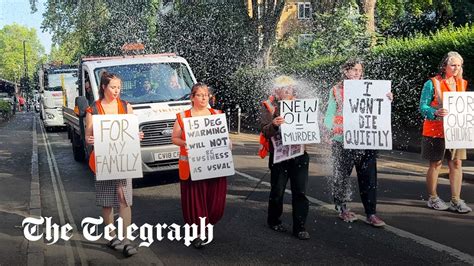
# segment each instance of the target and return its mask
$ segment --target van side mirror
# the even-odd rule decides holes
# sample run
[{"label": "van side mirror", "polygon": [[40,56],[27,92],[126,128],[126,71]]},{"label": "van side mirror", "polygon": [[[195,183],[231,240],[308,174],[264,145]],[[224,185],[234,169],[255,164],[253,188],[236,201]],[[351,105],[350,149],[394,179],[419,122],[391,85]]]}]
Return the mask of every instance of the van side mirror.
[{"label": "van side mirror", "polygon": [[85,117],[86,111],[86,110],[89,106],[88,102],[86,97],[82,96],[79,96],[75,98],[75,106],[74,111],[78,117]]}]

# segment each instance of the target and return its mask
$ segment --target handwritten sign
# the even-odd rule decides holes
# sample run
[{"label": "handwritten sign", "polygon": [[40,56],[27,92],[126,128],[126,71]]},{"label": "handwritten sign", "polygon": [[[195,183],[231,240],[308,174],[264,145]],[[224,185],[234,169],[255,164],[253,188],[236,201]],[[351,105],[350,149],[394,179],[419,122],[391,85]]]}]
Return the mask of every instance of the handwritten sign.
[{"label": "handwritten sign", "polygon": [[297,157],[303,154],[304,154],[304,145],[283,145],[281,136],[282,135],[278,134],[277,135],[271,138],[273,145],[274,149],[273,162],[274,164],[293,158]]},{"label": "handwritten sign", "polygon": [[448,115],[443,119],[446,148],[451,149],[474,149],[474,92],[443,92],[443,108],[448,110]]},{"label": "handwritten sign", "polygon": [[232,154],[230,148],[230,143],[225,114],[217,114],[217,115],[193,117],[183,119],[188,151],[188,157],[190,168],[191,178],[193,181],[234,175],[235,173]]},{"label": "handwritten sign", "polygon": [[379,80],[344,80],[343,125],[344,149],[362,149],[385,150],[392,150],[391,112],[391,103],[387,96],[391,89],[391,81]]},{"label": "handwritten sign", "polygon": [[295,100],[286,100],[280,101],[281,116],[285,119],[285,123],[281,125],[282,139],[283,145],[300,144],[320,143],[320,134],[318,122],[318,107],[319,103],[318,99],[299,99]]},{"label": "handwritten sign", "polygon": [[139,139],[139,129],[137,116],[130,114],[126,115],[93,115],[94,150],[96,165],[96,180],[107,180],[131,178],[139,178],[143,176],[141,155]]}]

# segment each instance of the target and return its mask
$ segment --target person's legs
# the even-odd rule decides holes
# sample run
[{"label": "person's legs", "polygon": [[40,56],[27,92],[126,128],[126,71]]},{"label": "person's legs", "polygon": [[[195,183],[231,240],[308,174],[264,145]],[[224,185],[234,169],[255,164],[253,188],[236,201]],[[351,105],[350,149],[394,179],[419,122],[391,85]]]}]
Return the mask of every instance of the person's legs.
[{"label": "person's legs", "polygon": [[451,195],[452,195],[450,203],[449,209],[461,213],[467,213],[473,210],[460,198],[462,183],[463,176],[462,175],[462,159],[455,159],[453,160],[448,160],[449,171],[449,175],[451,190]]},{"label": "person's legs", "polygon": [[437,186],[439,171],[442,165],[442,161],[440,160],[438,161],[430,161],[429,163],[429,167],[427,172],[426,179],[427,191],[430,197],[437,197]]},{"label": "person's legs", "polygon": [[350,150],[344,150],[342,144],[338,142],[334,142],[332,146],[333,166],[333,176],[332,189],[333,197],[336,209],[340,212],[346,209],[345,204],[351,200],[350,193],[350,177],[354,163]]},{"label": "person's legs", "polygon": [[377,175],[376,156],[374,151],[370,150],[366,150],[361,156],[360,160],[357,161],[356,166],[359,188],[361,198],[367,217],[371,215],[376,214],[377,192]]},{"label": "person's legs", "polygon": [[[283,201],[284,193],[288,179],[287,167],[288,163],[287,160],[276,164],[270,163],[271,179],[271,189],[269,199],[268,211],[267,224],[271,227],[277,226],[281,224],[280,218],[283,210]],[[271,154],[269,160],[273,160],[273,154]]]},{"label": "person's legs", "polygon": [[460,198],[462,182],[462,161],[458,159],[454,159],[456,160],[448,160],[449,174],[449,176],[451,191],[452,200],[459,200]]},{"label": "person's legs", "polygon": [[208,209],[209,215],[208,219],[210,224],[216,224],[222,217],[224,213],[225,208],[227,185],[226,177],[221,177],[219,178],[211,179],[208,185],[207,200]]},{"label": "person's legs", "polygon": [[189,225],[194,224],[199,225],[200,221],[199,217],[203,217],[206,218],[206,222],[209,222],[208,211],[206,203],[207,198],[206,196],[208,189],[206,182],[206,180],[195,181],[189,180],[180,180],[181,196],[181,202],[184,221]]},{"label": "person's legs", "polygon": [[296,234],[302,231],[306,231],[305,224],[308,212],[309,206],[309,202],[306,196],[306,189],[308,181],[309,155],[305,152],[304,154],[289,161],[288,174],[290,180],[292,195],[292,203],[293,225],[293,233]]},{"label": "person's legs", "polygon": [[[102,216],[104,220],[104,225],[114,224],[113,213],[113,208],[111,207],[102,207]],[[114,231],[113,233],[115,233]]]},{"label": "person's legs", "polygon": [[123,188],[121,184],[119,184],[117,190],[118,188],[117,194],[118,192],[119,204],[120,204],[119,211],[119,217],[121,217],[123,221],[123,232],[126,232],[126,228],[131,224],[131,208],[126,202],[124,193]]}]

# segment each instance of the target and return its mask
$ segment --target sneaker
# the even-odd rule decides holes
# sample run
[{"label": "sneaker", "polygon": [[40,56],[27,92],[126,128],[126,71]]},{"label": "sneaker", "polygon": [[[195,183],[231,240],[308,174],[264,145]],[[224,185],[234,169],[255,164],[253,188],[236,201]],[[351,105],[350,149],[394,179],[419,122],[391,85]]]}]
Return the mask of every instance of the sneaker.
[{"label": "sneaker", "polygon": [[430,196],[430,198],[427,203],[427,206],[430,208],[441,211],[447,210],[449,207],[443,200],[438,197],[432,198]]},{"label": "sneaker", "polygon": [[306,240],[310,239],[310,235],[309,232],[305,231],[301,231],[297,232],[295,235],[294,233],[295,237],[296,237],[300,240]]},{"label": "sneaker", "polygon": [[365,222],[375,227],[382,227],[386,225],[384,221],[374,214],[372,214],[367,218]]},{"label": "sneaker", "polygon": [[288,230],[283,224],[279,224],[277,225],[269,226],[271,229],[277,232],[286,232]]},{"label": "sneaker", "polygon": [[459,213],[467,213],[472,211],[472,209],[468,206],[466,204],[464,201],[465,200],[459,200],[456,205],[453,201],[450,201],[450,205],[449,208],[451,211],[455,211]]},{"label": "sneaker", "polygon": [[345,210],[339,213],[339,218],[346,222],[353,222],[357,220],[358,220],[355,213],[348,210]]}]

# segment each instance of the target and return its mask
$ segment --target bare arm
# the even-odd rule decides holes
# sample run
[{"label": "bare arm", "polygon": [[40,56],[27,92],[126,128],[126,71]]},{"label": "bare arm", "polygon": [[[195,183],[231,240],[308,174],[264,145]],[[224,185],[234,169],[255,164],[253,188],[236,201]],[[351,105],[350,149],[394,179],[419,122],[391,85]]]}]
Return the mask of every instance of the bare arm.
[{"label": "bare arm", "polygon": [[90,113],[86,113],[86,128],[85,133],[86,143],[89,145],[94,145],[93,127],[92,120],[92,114]]},{"label": "bare arm", "polygon": [[173,127],[172,139],[172,143],[176,145],[181,147],[185,147],[186,145],[186,141],[181,138],[182,132],[182,130],[178,122],[178,120],[176,120]]}]

